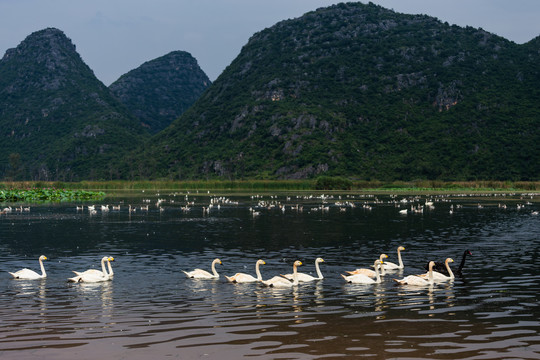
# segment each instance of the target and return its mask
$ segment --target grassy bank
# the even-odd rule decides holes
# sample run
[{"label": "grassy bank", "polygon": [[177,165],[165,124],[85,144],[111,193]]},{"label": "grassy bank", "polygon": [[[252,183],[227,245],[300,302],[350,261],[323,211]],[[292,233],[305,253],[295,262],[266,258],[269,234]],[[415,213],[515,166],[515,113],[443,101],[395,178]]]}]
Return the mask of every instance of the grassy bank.
[{"label": "grassy bank", "polygon": [[206,190],[234,191],[238,190],[251,191],[294,191],[327,190],[374,191],[393,191],[397,192],[420,191],[540,191],[540,181],[532,182],[488,181],[450,182],[421,180],[408,182],[355,181],[339,179],[332,180],[325,177],[324,181],[316,180],[245,180],[231,181],[219,180],[197,181],[93,181],[71,182],[0,182],[0,189],[22,189],[41,188],[74,189],[100,191],[129,190],[175,190],[179,191]]}]

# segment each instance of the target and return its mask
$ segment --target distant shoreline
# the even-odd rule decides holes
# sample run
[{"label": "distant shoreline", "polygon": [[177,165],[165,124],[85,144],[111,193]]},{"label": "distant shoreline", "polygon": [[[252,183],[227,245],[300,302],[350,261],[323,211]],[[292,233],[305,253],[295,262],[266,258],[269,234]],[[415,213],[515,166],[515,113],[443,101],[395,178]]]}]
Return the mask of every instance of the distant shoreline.
[{"label": "distant shoreline", "polygon": [[74,189],[107,191],[108,190],[159,190],[194,191],[199,190],[206,191],[336,191],[367,192],[371,193],[378,192],[386,193],[393,192],[404,193],[409,192],[452,192],[510,192],[514,191],[525,192],[540,192],[540,181],[448,181],[430,180],[400,181],[389,182],[379,181],[345,180],[338,178],[327,178],[325,182],[316,179],[302,180],[200,180],[174,181],[165,180],[145,181],[130,181],[126,180],[104,181],[56,182],[34,181],[0,181],[0,189],[19,189],[42,188]]}]

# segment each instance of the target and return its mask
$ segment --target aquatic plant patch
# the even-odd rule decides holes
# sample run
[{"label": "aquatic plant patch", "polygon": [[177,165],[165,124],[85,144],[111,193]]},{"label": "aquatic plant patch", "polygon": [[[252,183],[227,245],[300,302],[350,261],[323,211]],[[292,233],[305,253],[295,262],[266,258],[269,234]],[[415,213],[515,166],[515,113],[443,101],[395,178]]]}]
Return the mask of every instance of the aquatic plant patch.
[{"label": "aquatic plant patch", "polygon": [[50,188],[34,188],[30,189],[16,189],[0,190],[0,202],[12,202],[35,201],[59,201],[82,200],[86,200],[104,197],[105,193],[103,192],[99,192],[83,190],[74,190]]}]

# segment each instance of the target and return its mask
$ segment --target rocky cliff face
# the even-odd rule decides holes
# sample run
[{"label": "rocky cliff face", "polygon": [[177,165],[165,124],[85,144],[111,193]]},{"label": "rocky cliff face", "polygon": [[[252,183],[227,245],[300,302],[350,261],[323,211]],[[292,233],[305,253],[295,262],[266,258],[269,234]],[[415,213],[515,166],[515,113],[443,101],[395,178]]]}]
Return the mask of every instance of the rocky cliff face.
[{"label": "rocky cliff face", "polygon": [[110,159],[139,144],[146,135],[136,119],[127,113],[124,107],[112,96],[107,88],[94,75],[90,68],[83,62],[71,41],[59,29],[49,28],[31,34],[16,48],[8,50],[0,61],[0,132],[2,139],[0,146],[0,174],[12,179],[61,180],[77,180],[114,174],[115,170],[107,167]]},{"label": "rocky cliff face", "polygon": [[171,122],[177,118],[195,102],[211,83],[207,76],[199,67],[196,60],[188,52],[176,51],[161,57],[145,63],[121,77],[109,87],[111,91],[141,122],[152,133],[156,133],[168,126]]},{"label": "rocky cliff face", "polygon": [[[399,14],[372,4],[348,3],[319,9],[296,19],[281,22],[254,35],[233,62],[193,106],[179,119],[157,136],[132,161],[143,159],[146,176],[193,177],[220,177],[305,178],[323,174],[342,175],[367,179],[527,179],[538,178],[540,171],[539,133],[538,120],[540,112],[537,92],[538,75],[530,72],[533,45],[521,46],[480,29],[451,26],[428,16]],[[526,161],[528,154],[533,154],[534,160]]]}]

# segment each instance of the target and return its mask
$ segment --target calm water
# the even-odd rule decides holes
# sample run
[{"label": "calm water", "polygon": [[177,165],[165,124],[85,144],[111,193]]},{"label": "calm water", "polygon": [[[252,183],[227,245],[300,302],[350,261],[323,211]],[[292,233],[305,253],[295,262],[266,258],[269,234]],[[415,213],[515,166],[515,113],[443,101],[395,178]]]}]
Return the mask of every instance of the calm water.
[{"label": "calm water", "polygon": [[[121,210],[92,213],[75,209],[77,204],[32,205],[29,213],[16,211],[0,216],[0,359],[143,359],[154,358],[209,359],[320,359],[324,358],[475,359],[540,358],[539,258],[540,238],[540,197],[527,195],[436,197],[433,209],[400,216],[399,211],[412,205],[399,202],[404,196],[310,198],[280,195],[273,197],[226,196],[230,201],[203,213],[213,196],[203,194],[142,194],[106,199],[102,202],[121,206]],[[314,259],[320,256],[326,260],[320,267],[326,279],[285,290],[266,288],[258,284],[231,284],[222,279],[201,281],[187,279],[180,270],[209,269],[213,259],[219,257],[223,263],[217,271],[230,276],[239,271],[254,274],[254,262],[261,257],[268,263],[260,268],[265,279],[281,273],[290,273],[295,259],[305,262],[299,271],[315,274]],[[422,272],[426,261],[454,257],[456,269],[466,248],[474,253],[466,262],[464,276],[452,282],[424,288],[398,287],[391,279]],[[396,248],[403,244],[404,271],[387,274],[379,285],[347,285],[339,274],[360,267],[368,267],[384,251],[397,264]],[[103,255],[114,256],[115,280],[98,284],[67,284],[72,271],[98,267]],[[46,255],[47,280],[32,281],[12,280],[7,272],[27,267],[39,271],[37,257]],[[285,211],[268,205],[274,203],[286,204]],[[354,203],[355,207],[336,205],[337,201]],[[128,204],[138,207],[136,213],[128,213]],[[161,212],[155,202],[163,198]],[[303,211],[290,208],[302,203]],[[149,211],[140,211],[142,205],[149,205]],[[192,202],[189,212],[181,208]],[[413,203],[424,204],[425,196]],[[260,214],[253,217],[250,206]]]}]

